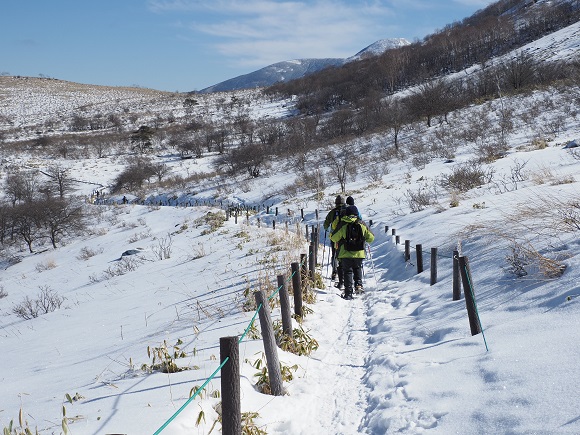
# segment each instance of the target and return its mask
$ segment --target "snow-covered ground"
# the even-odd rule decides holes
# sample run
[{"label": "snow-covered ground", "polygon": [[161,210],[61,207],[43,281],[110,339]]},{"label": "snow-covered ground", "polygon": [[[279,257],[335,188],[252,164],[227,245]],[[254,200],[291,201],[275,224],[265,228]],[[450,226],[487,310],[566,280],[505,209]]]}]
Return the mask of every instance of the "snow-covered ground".
[{"label": "snow-covered ground", "polygon": [[[370,182],[364,170],[346,186],[376,236],[364,265],[366,293],[345,302],[328,279],[328,238],[321,233],[319,271],[325,281],[301,326],[320,346],[310,355],[299,356],[279,350],[279,359],[295,376],[284,384],[287,394],[275,397],[257,392],[254,363],[262,356],[263,344],[249,333],[240,344],[242,412],[256,412],[255,424],[268,434],[580,434],[578,363],[580,355],[580,243],[578,235],[580,156],[563,145],[580,135],[575,105],[558,92],[547,90],[510,101],[519,124],[510,138],[508,155],[486,166],[495,173],[492,182],[457,196],[436,187],[441,176],[474,156],[473,144],[461,143],[451,164],[438,158],[420,168],[405,161],[390,161],[388,173]],[[296,178],[293,172],[270,170],[268,175],[232,188],[226,199],[258,204],[268,198],[273,209],[293,210],[293,217],[268,215],[263,211],[235,223],[233,218],[211,232],[208,220],[217,208],[124,205],[114,206],[91,205],[93,224],[84,238],[71,240],[59,248],[18,253],[19,262],[4,260],[0,280],[0,336],[3,352],[0,362],[0,427],[27,425],[43,434],[63,433],[63,417],[71,434],[218,434],[219,374],[164,430],[158,431],[219,366],[219,337],[243,335],[255,312],[242,310],[247,295],[258,289],[274,294],[278,274],[289,274],[290,264],[306,253],[305,226],[320,224],[339,187],[330,179],[319,203],[308,192],[288,199],[282,192]],[[472,337],[464,300],[452,301],[452,253],[456,249],[469,258],[475,295],[483,333]],[[76,162],[70,166],[86,199],[96,186],[108,186],[118,171],[105,159],[98,162]],[[12,309],[44,293],[62,298],[61,308],[28,321],[18,317]],[[186,370],[168,375],[151,369],[153,351],[166,345],[172,353],[177,342],[185,355],[175,361]],[[422,189],[436,189],[435,204],[411,214],[408,195]],[[453,126],[493,111],[498,101],[481,109],[474,107],[449,116]],[[172,169],[179,173],[209,168],[209,159],[172,162]],[[430,248],[438,247],[438,283],[430,285]],[[523,122],[521,114],[539,102],[541,123]],[[417,275],[415,245],[423,245],[425,271]],[[540,129],[561,114],[565,119],[550,131]],[[527,275],[518,277],[509,270],[516,265],[526,267]],[[410,261],[404,261],[404,240],[413,246]],[[562,276],[552,276],[548,267],[566,266]],[[133,249],[140,252],[122,259],[121,253]],[[375,148],[386,138],[368,139]],[[214,197],[215,191],[208,190],[198,197]],[[299,223],[300,209],[305,210],[305,220]],[[273,309],[274,319],[280,319],[279,308]],[[546,147],[536,145],[539,138],[546,141]],[[397,245],[392,229],[401,237]],[[177,192],[158,192],[171,197]]]}]

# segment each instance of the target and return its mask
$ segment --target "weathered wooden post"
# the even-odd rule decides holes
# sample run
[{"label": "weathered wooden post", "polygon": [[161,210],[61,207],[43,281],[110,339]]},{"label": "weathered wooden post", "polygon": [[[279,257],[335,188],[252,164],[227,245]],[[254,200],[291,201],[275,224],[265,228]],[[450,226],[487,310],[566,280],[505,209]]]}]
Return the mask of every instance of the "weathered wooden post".
[{"label": "weathered wooden post", "polygon": [[309,245],[309,276],[313,283],[314,282],[315,272],[315,252],[314,243],[311,242]]},{"label": "weathered wooden post", "polygon": [[238,222],[238,213],[237,209],[236,209],[234,217],[235,219],[235,224],[239,223]]},{"label": "weathered wooden post", "polygon": [[306,239],[307,240],[309,240],[309,228],[308,224],[305,225],[305,229],[306,235],[305,233]]},{"label": "weathered wooden post", "polygon": [[456,301],[461,299],[461,282],[459,266],[459,253],[456,249],[453,252],[453,295],[452,300]]},{"label": "weathered wooden post", "polygon": [[295,263],[291,263],[292,277],[292,282],[294,301],[294,311],[296,316],[302,318],[303,314],[302,309],[302,297],[301,278],[301,274],[300,267],[299,263],[293,262]]},{"label": "weathered wooden post", "polygon": [[391,231],[391,233],[393,236],[396,235],[396,229],[393,228]]},{"label": "weathered wooden post", "polygon": [[316,221],[320,220],[319,219],[319,210],[317,209],[315,209],[315,213]]},{"label": "weathered wooden post", "polygon": [[397,235],[396,234],[395,239],[396,244],[400,244],[400,237],[401,236]]},{"label": "weathered wooden post", "polygon": [[437,283],[437,254],[438,248],[431,248],[431,256],[430,271],[431,269],[430,278],[430,285],[433,285]]},{"label": "weathered wooden post", "polygon": [[410,261],[411,256],[410,251],[410,240],[406,239],[405,242],[405,247],[404,254],[405,262]]},{"label": "weathered wooden post", "polygon": [[304,220],[304,210],[302,207],[301,212],[301,220]]},{"label": "weathered wooden post", "polygon": [[372,227],[373,223],[373,221],[371,220],[369,220],[369,227]]},{"label": "weathered wooden post", "polygon": [[423,266],[423,261],[422,244],[417,244],[416,247],[416,254],[417,268],[417,272],[418,274],[422,273],[424,269]]},{"label": "weathered wooden post", "polygon": [[276,223],[275,218],[272,222],[273,230],[277,229],[276,228]]},{"label": "weathered wooden post", "polygon": [[318,264],[318,257],[319,237],[319,231],[318,227],[313,225],[312,230],[312,236],[313,234],[312,240],[314,247],[314,265]]},{"label": "weathered wooden post", "polygon": [[259,313],[260,324],[266,358],[271,391],[273,396],[279,396],[283,394],[283,386],[280,365],[277,352],[277,348],[271,318],[269,303],[263,291],[256,291],[254,294],[257,306],[261,306]]},{"label": "weathered wooden post", "polygon": [[385,226],[385,233],[388,233],[389,226]]},{"label": "weathered wooden post", "polygon": [[472,336],[481,332],[480,325],[478,319],[473,286],[471,276],[469,265],[468,257],[462,256],[458,258],[460,272],[463,284],[465,298],[471,332]]},{"label": "weathered wooden post", "polygon": [[277,278],[278,288],[280,288],[279,294],[281,307],[282,327],[283,333],[291,337],[293,332],[291,310],[288,291],[286,283],[286,279],[284,275],[278,275]]},{"label": "weathered wooden post", "polygon": [[223,363],[226,358],[229,358],[221,370],[221,387],[222,409],[222,434],[226,435],[237,435],[241,433],[241,411],[240,388],[239,342],[237,336],[220,338],[220,363]]},{"label": "weathered wooden post", "polygon": [[257,220],[257,224],[258,228],[261,228],[261,218],[258,217]]},{"label": "weathered wooden post", "polygon": [[276,207],[275,210],[275,216],[278,216],[278,207]]},{"label": "weathered wooden post", "polygon": [[302,284],[306,280],[308,275],[307,268],[308,267],[307,262],[307,254],[302,254],[300,255],[301,273],[301,280]]}]

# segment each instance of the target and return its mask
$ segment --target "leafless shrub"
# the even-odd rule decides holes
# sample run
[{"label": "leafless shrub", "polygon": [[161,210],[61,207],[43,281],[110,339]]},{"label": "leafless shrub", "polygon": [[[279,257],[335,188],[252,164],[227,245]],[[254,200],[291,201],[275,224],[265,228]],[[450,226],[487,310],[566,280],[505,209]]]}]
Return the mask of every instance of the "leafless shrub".
[{"label": "leafless shrub", "polygon": [[146,229],[146,230],[139,233],[136,233],[128,239],[129,244],[130,243],[135,243],[138,241],[151,237],[151,232],[149,228]]},{"label": "leafless shrub", "polygon": [[518,277],[522,277],[528,274],[526,268],[530,263],[526,250],[521,247],[518,243],[515,243],[510,247],[511,253],[507,255],[505,259],[508,264],[508,272],[517,276]]},{"label": "leafless shrub", "polygon": [[489,171],[487,174],[482,165],[477,162],[472,161],[454,166],[451,173],[440,177],[439,184],[444,188],[450,191],[462,193],[466,192],[472,189],[483,185],[489,182]]},{"label": "leafless shrub", "polygon": [[188,261],[192,261],[206,256],[205,248],[203,244],[199,243],[198,245],[192,247],[192,253],[188,259]]},{"label": "leafless shrub", "polygon": [[83,247],[80,252],[80,253],[76,258],[80,260],[84,260],[85,261],[94,256],[103,252],[103,248],[97,249],[99,250],[94,250],[88,247]]},{"label": "leafless shrub", "polygon": [[51,258],[49,258],[43,262],[39,263],[35,266],[36,271],[40,273],[47,270],[53,269],[58,266],[57,265],[55,260]]},{"label": "leafless shrub", "polygon": [[504,174],[500,178],[495,177],[494,183],[493,183],[499,194],[512,191],[519,189],[518,188],[519,183],[529,180],[530,178],[529,172],[524,169],[528,162],[522,162],[516,159],[514,161],[514,165],[510,167],[510,175]]},{"label": "leafless shrub", "polygon": [[569,150],[569,154],[576,160],[580,160],[580,148],[573,148]]},{"label": "leafless shrub", "polygon": [[1,299],[8,296],[8,294],[5,290],[3,286],[0,285],[0,299]]},{"label": "leafless shrub", "polygon": [[104,273],[104,278],[108,279],[112,278],[116,276],[121,276],[129,272],[136,270],[143,261],[141,258],[134,256],[125,256],[120,259],[114,266],[110,266]]},{"label": "leafless shrub", "polygon": [[46,314],[60,308],[65,299],[59,295],[47,286],[39,286],[41,291],[37,297],[37,299],[31,299],[27,296],[21,303],[13,307],[12,312],[17,315],[17,316],[26,320],[35,318],[42,314]]},{"label": "leafless shrub", "polygon": [[154,254],[159,260],[168,259],[171,257],[173,238],[172,240],[172,235],[168,233],[166,236],[157,240],[158,244],[152,248]]},{"label": "leafless shrub", "polygon": [[533,183],[537,185],[548,184],[553,185],[570,184],[575,182],[575,178],[571,175],[561,175],[559,176],[554,174],[551,168],[547,167],[542,167],[535,171],[531,175],[531,179]]},{"label": "leafless shrub", "polygon": [[411,212],[416,212],[421,211],[436,203],[437,198],[435,193],[425,188],[420,188],[415,191],[409,189],[404,195],[406,199]]},{"label": "leafless shrub", "polygon": [[563,114],[553,115],[544,120],[542,123],[544,131],[551,135],[556,136],[564,129],[566,122],[566,115],[562,113]]},{"label": "leafless shrub", "polygon": [[477,141],[474,148],[474,153],[482,163],[491,163],[505,156],[506,153],[509,148],[506,141],[500,137],[501,136],[490,131],[488,136]]},{"label": "leafless shrub", "polygon": [[566,265],[556,259],[549,258],[543,255],[530,244],[523,245],[514,240],[510,247],[511,253],[506,256],[506,261],[508,264],[507,272],[515,275],[519,278],[526,276],[535,269],[543,276],[547,278],[557,278],[561,276],[566,269]]}]

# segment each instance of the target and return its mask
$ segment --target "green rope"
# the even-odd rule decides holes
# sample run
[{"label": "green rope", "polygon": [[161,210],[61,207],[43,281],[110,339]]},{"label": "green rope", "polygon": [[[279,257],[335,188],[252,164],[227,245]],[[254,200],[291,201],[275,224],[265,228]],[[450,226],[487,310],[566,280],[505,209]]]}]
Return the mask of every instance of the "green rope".
[{"label": "green rope", "polygon": [[262,304],[260,302],[260,304],[256,310],[252,319],[242,335],[239,340],[238,343],[241,343],[251,327],[255,319],[258,314],[260,309],[262,308]]},{"label": "green rope", "polygon": [[183,405],[179,408],[177,412],[174,413],[172,417],[165,422],[153,435],[157,435],[163,431],[185,408],[190,402],[196,398],[199,393],[201,393],[205,387],[210,381],[217,373],[217,372],[221,370],[225,364],[229,359],[227,356],[220,365],[204,383]]},{"label": "green rope", "polygon": [[[186,401],[171,418],[166,421],[153,435],[157,435],[161,433],[189,404],[193,400],[197,397],[214,376],[222,369],[225,364],[229,359],[227,356],[220,365],[204,383],[195,393],[195,394]],[[239,338],[238,343],[241,343],[247,334],[260,310],[262,307],[261,303],[256,310],[250,322],[241,337]],[[281,285],[269,298],[270,301],[280,290],[282,287]],[[293,277],[296,272],[293,272],[287,280],[287,282]],[[303,261],[301,265],[304,263]]]}]

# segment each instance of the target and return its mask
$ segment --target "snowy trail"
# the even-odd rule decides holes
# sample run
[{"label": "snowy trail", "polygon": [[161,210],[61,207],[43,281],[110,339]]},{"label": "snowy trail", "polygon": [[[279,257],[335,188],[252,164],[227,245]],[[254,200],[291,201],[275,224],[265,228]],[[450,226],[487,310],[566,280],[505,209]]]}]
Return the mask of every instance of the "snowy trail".
[{"label": "snowy trail", "polygon": [[[368,351],[367,310],[363,294],[350,301],[345,301],[338,295],[339,291],[333,287],[329,287],[318,296],[318,302],[312,306],[316,313],[306,318],[305,326],[319,343],[319,348],[309,360],[304,376],[289,384],[289,392],[291,397],[296,400],[295,406],[301,410],[298,414],[305,416],[302,422],[286,422],[275,427],[273,433],[285,433],[308,434],[316,433],[341,434],[354,434],[364,432],[363,420],[367,409],[368,391],[363,380],[366,374]],[[318,427],[312,427],[312,421],[317,421]],[[305,402],[304,397],[310,398]]]}]

